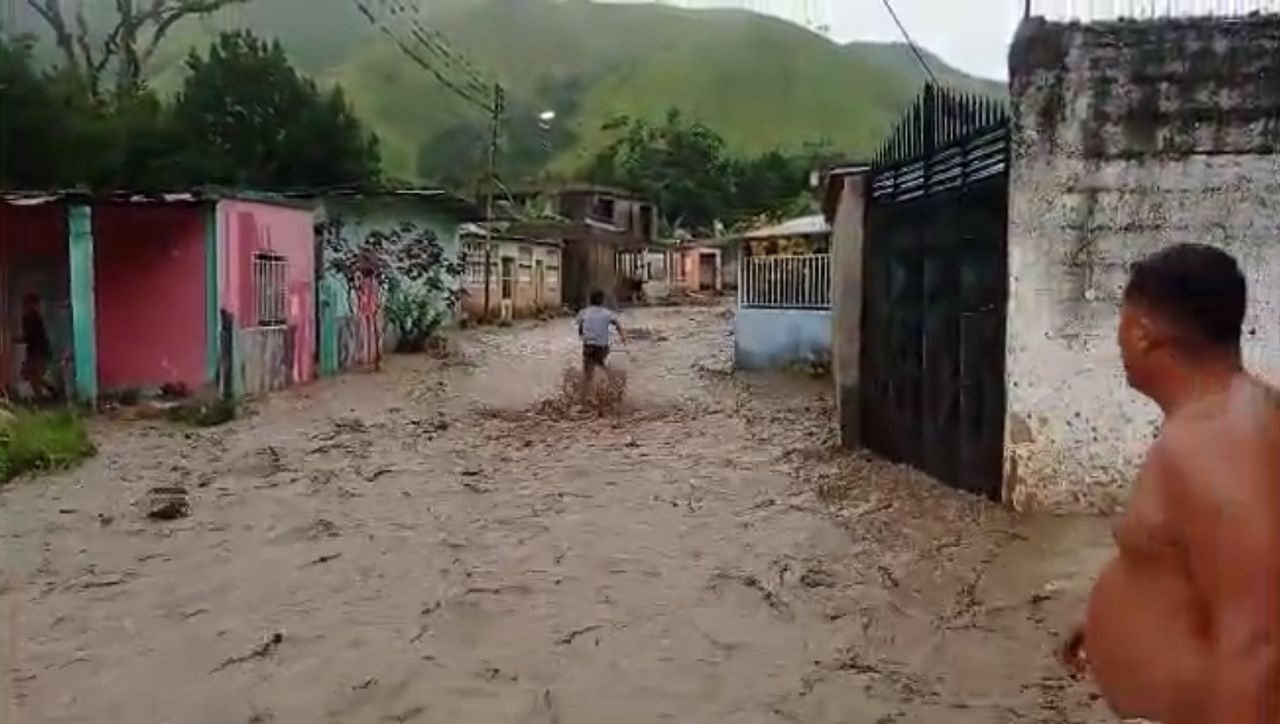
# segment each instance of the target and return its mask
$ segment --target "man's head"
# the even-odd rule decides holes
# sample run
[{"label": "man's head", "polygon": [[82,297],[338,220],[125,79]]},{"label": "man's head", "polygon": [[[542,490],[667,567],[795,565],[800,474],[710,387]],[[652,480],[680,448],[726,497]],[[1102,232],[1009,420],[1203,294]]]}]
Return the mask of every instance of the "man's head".
[{"label": "man's head", "polygon": [[1134,264],[1125,292],[1118,338],[1129,383],[1140,391],[1149,393],[1160,386],[1160,379],[1176,369],[1225,361],[1239,363],[1241,331],[1246,307],[1246,281],[1235,259],[1221,249],[1199,244],[1182,244],[1163,249]]},{"label": "man's head", "polygon": [[595,290],[590,293],[589,301],[592,306],[602,306],[605,300],[605,296],[603,292],[599,290]]},{"label": "man's head", "polygon": [[37,294],[29,293],[23,297],[23,307],[25,311],[38,311],[40,307],[40,298]]}]

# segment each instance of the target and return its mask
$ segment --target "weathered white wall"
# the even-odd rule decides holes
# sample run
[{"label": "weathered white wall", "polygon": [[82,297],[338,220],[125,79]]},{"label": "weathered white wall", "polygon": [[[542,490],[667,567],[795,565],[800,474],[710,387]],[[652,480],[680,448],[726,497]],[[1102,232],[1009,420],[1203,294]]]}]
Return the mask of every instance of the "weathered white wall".
[{"label": "weathered white wall", "polygon": [[832,312],[831,317],[832,369],[836,392],[836,416],[842,445],[849,449],[855,449],[861,444],[860,415],[860,396],[863,254],[865,198],[865,176],[857,175],[840,179],[841,191],[832,225]]},{"label": "weathered white wall", "polygon": [[1010,297],[1007,348],[1009,409],[1006,454],[1006,497],[1018,507],[1059,510],[1109,509],[1121,504],[1159,422],[1158,410],[1126,387],[1115,338],[1121,294],[1131,262],[1175,242],[1218,244],[1239,258],[1250,284],[1250,313],[1245,325],[1245,353],[1251,368],[1280,381],[1280,96],[1280,19],[1257,19],[1227,24],[1205,20],[1065,26],[1032,19],[1021,28],[1010,56],[1015,123],[1010,208]]}]

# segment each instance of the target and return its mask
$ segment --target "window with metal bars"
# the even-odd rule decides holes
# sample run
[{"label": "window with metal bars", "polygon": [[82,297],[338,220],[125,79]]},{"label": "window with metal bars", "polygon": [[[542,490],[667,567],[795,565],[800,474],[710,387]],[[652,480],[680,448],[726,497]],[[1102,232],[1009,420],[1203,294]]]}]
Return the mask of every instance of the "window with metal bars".
[{"label": "window with metal bars", "polygon": [[[483,286],[485,282],[485,257],[484,244],[477,242],[467,242],[464,246],[464,258],[466,266],[465,277],[465,282],[469,285]],[[497,279],[497,258],[491,258],[490,280]]]},{"label": "window with metal bars", "polygon": [[533,251],[531,247],[520,247],[518,250],[518,281],[521,283],[531,283],[533,280]]},{"label": "window with metal bars", "polygon": [[268,252],[258,252],[253,255],[253,285],[255,296],[254,316],[258,327],[278,327],[287,325],[287,309],[288,305],[287,282],[288,263],[286,258],[280,255]]}]

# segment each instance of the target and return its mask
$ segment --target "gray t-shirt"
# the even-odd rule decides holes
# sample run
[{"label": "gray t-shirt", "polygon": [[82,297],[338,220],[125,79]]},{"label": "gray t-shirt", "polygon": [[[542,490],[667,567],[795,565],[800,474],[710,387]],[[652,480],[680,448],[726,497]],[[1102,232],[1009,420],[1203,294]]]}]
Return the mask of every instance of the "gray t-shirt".
[{"label": "gray t-shirt", "polygon": [[599,306],[588,306],[580,311],[577,318],[580,334],[583,344],[604,347],[608,347],[610,343],[610,327],[617,324],[617,316],[609,309]]}]

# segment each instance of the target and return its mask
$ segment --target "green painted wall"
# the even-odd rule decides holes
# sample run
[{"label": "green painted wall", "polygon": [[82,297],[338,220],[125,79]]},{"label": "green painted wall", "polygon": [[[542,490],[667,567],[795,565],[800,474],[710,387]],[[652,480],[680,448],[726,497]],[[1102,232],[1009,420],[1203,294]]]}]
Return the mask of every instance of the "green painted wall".
[{"label": "green painted wall", "polygon": [[328,275],[321,279],[317,294],[319,317],[318,329],[319,335],[319,375],[324,376],[335,376],[339,371],[340,362],[339,347],[339,337],[337,308],[340,298],[344,296],[344,292],[340,287],[340,280],[336,281]]},{"label": "green painted wall", "polygon": [[[319,218],[341,217],[344,221],[345,235],[349,244],[355,244],[373,231],[391,229],[407,221],[434,231],[443,246],[447,257],[456,258],[460,251],[459,231],[462,223],[457,219],[434,210],[418,200],[398,198],[377,198],[355,199],[325,199],[317,213]],[[352,315],[352,297],[343,279],[325,269],[325,278],[332,286],[333,317],[336,322]],[[454,286],[460,285],[461,280],[455,277]],[[389,345],[395,340],[387,339]]]},{"label": "green painted wall", "polygon": [[216,385],[218,380],[218,372],[220,353],[220,330],[218,268],[217,220],[218,216],[216,204],[209,204],[205,206],[206,320],[206,378],[208,383]]},{"label": "green painted wall", "polygon": [[70,297],[72,322],[73,376],[76,398],[91,405],[96,402],[98,394],[94,276],[94,250],[91,207],[84,205],[72,204],[67,207],[67,217]]}]

